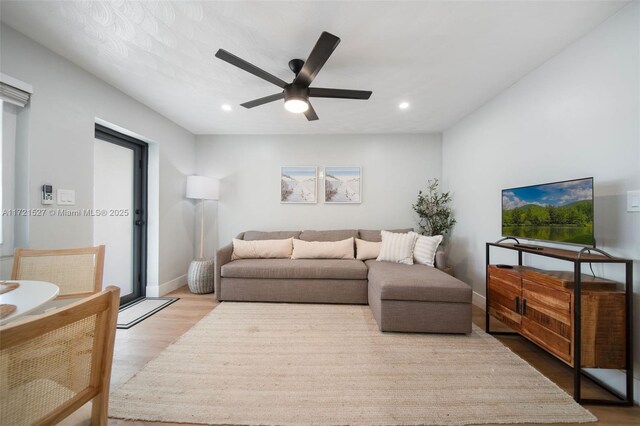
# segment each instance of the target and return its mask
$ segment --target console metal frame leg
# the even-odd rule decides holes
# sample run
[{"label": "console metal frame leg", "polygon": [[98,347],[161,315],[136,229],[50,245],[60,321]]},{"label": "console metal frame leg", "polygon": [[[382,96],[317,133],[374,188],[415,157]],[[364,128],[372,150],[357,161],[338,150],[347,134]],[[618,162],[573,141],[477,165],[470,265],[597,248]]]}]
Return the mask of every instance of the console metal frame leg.
[{"label": "console metal frame leg", "polygon": [[[581,273],[582,263],[590,262],[579,260],[574,263],[574,299],[574,348],[574,389],[573,396],[575,401],[582,404],[614,405],[629,406],[634,405],[633,392],[633,337],[631,332],[633,317],[633,294],[632,290],[633,274],[631,261],[625,261],[625,289],[626,301],[625,324],[625,339],[626,343],[625,354],[625,367],[626,391],[624,395],[612,388],[607,384],[591,374],[582,370],[581,363]],[[610,394],[616,397],[616,400],[582,398],[581,385],[583,375]]]}]

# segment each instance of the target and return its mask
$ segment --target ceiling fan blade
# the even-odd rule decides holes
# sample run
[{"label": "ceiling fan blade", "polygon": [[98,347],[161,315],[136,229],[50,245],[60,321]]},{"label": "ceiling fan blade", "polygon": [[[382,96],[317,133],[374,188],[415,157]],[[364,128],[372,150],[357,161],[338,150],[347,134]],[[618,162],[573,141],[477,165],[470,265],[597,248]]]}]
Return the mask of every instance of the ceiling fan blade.
[{"label": "ceiling fan blade", "polygon": [[240,58],[230,53],[223,49],[220,49],[216,52],[215,56],[220,59],[246,71],[256,76],[280,87],[284,88],[288,83],[273,75]]},{"label": "ceiling fan blade", "polygon": [[277,94],[271,95],[246,102],[240,105],[246,108],[252,108],[258,106],[278,100],[284,98],[284,92],[282,92]]},{"label": "ceiling fan blade", "polygon": [[366,100],[370,98],[372,91],[354,90],[345,89],[323,88],[313,88],[309,87],[308,92],[310,97],[330,98],[351,99],[357,99]]},{"label": "ceiling fan blade", "polygon": [[322,33],[300,71],[296,77],[293,83],[303,87],[308,87],[321,69],[340,42],[340,38],[327,32],[322,32]]},{"label": "ceiling fan blade", "polygon": [[319,119],[314,109],[310,103],[309,102],[309,107],[304,113],[308,121],[314,121]]}]

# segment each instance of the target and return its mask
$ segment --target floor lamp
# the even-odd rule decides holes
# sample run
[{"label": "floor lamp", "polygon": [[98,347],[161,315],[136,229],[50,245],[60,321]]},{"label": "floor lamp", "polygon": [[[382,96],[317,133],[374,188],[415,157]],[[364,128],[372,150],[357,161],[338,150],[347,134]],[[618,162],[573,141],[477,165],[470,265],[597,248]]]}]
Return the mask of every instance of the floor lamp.
[{"label": "floor lamp", "polygon": [[201,207],[200,224],[200,246],[198,258],[192,261],[189,267],[188,276],[188,283],[190,291],[194,293],[210,293],[214,291],[213,284],[214,269],[213,264],[213,259],[206,259],[204,256],[204,214],[205,200],[219,200],[219,182],[217,180],[202,176],[187,176],[187,183],[186,198],[200,200]]}]

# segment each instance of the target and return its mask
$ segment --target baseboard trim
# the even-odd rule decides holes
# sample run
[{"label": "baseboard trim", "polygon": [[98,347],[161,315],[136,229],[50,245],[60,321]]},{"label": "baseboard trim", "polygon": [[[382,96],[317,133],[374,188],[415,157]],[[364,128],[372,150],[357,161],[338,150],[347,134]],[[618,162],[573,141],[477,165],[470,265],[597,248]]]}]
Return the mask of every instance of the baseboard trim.
[{"label": "baseboard trim", "polygon": [[158,286],[146,286],[146,297],[160,297],[177,289],[181,287],[187,283],[187,274],[185,274],[167,282],[163,283]]},{"label": "baseboard trim", "polygon": [[472,298],[472,304],[480,308],[485,311],[486,311],[486,297],[480,294],[475,291],[473,291]]}]

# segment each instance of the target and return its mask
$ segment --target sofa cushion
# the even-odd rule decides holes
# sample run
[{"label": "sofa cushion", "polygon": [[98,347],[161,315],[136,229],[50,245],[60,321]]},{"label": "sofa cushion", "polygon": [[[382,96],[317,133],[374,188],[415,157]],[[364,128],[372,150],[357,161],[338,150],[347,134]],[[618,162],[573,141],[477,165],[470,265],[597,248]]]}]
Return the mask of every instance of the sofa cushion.
[{"label": "sofa cushion", "polygon": [[388,232],[390,231],[381,231],[382,237],[382,241],[379,255],[377,258],[378,261],[385,261],[413,265],[413,253],[418,234],[414,232],[410,232],[405,234]]},{"label": "sofa cushion", "polygon": [[299,238],[300,234],[300,231],[272,231],[268,232],[262,231],[245,231],[244,234],[243,240],[247,241],[262,240],[289,239],[287,238]]},{"label": "sofa cushion", "polygon": [[380,250],[381,242],[373,242],[360,239],[356,239],[356,258],[360,260],[375,259],[379,256]]},{"label": "sofa cushion", "polygon": [[[373,242],[382,242],[381,231],[379,230],[366,230],[360,229],[358,231],[360,239]],[[404,229],[387,230],[388,232],[399,233],[407,233],[413,231],[413,228],[406,228]]]},{"label": "sofa cushion", "polygon": [[414,249],[414,263],[422,264],[428,266],[434,266],[437,249],[443,239],[443,235],[431,236],[424,236],[416,233],[418,236]]},{"label": "sofa cushion", "polygon": [[240,259],[269,258],[290,258],[292,253],[293,243],[293,238],[287,239],[263,240],[248,241],[233,239],[233,252],[231,258],[233,260]]},{"label": "sofa cushion", "polygon": [[291,257],[293,259],[354,259],[354,238],[349,238],[341,241],[306,241],[297,239],[293,239],[293,251]]},{"label": "sofa cushion", "polygon": [[262,278],[285,279],[367,279],[367,268],[363,261],[343,259],[239,259],[223,265],[221,269],[221,276],[227,278]]},{"label": "sofa cushion", "polygon": [[323,231],[305,230],[300,233],[298,239],[306,241],[340,241],[349,238],[353,237],[354,239],[358,237],[358,231],[354,229],[350,230],[329,230]]},{"label": "sofa cushion", "polygon": [[419,301],[463,303],[471,303],[472,291],[470,286],[438,269],[419,264],[409,265],[368,260],[366,264],[369,269],[368,277],[369,281],[369,293],[375,292],[383,300],[396,300]]}]

